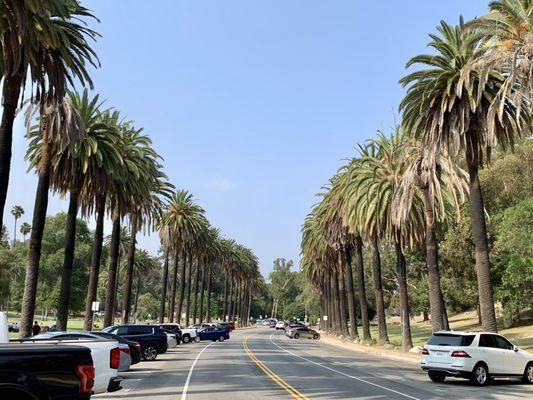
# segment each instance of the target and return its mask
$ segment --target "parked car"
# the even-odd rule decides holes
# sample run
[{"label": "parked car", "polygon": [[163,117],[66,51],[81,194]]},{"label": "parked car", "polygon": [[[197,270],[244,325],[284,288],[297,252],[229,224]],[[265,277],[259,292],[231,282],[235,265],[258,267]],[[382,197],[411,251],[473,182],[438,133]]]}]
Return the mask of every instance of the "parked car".
[{"label": "parked car", "polygon": [[89,399],[93,390],[95,373],[91,352],[87,347],[56,344],[41,344],[9,343],[0,345],[0,399],[72,400],[77,399],[85,400]]},{"label": "parked car", "polygon": [[224,327],[219,325],[214,327],[203,327],[198,329],[197,333],[201,340],[205,340],[218,341],[222,342],[230,338],[230,332]]},{"label": "parked car", "polygon": [[287,324],[283,321],[281,320],[276,323],[275,328],[276,330],[280,329],[284,329],[286,325]]},{"label": "parked car", "polygon": [[487,385],[493,377],[519,377],[526,383],[533,384],[533,355],[515,346],[503,336],[488,332],[474,332],[440,331],[431,336],[422,351],[421,366],[422,370],[427,372],[430,379],[435,382],[442,382],[447,377],[456,377],[469,379],[472,384],[479,386]]},{"label": "parked car", "polygon": [[174,332],[180,331],[180,338],[181,342],[186,344],[192,342],[197,342],[201,340],[197,335],[196,328],[180,328],[180,325],[176,323],[166,323],[162,324],[158,324],[161,328]]},{"label": "parked car", "polygon": [[141,355],[144,361],[152,361],[156,359],[158,354],[166,353],[167,349],[167,341],[168,341],[166,333],[157,325],[125,324],[127,325],[116,325],[104,328],[102,331],[112,333],[125,338],[139,343],[141,347]]},{"label": "parked car", "polygon": [[[32,339],[37,340],[47,339],[48,340],[84,340],[82,339],[91,340],[102,340],[103,338],[99,336],[95,335],[91,333],[79,332],[65,332],[59,331],[57,332],[49,332],[33,336]],[[120,361],[118,369],[119,372],[123,372],[129,370],[132,362],[130,354],[129,346],[127,344],[121,343],[117,340],[117,344],[120,350]],[[115,340],[117,339],[112,338],[111,340]]]},{"label": "parked car", "polygon": [[179,325],[178,324],[170,323],[163,323],[161,324],[155,324],[158,326],[162,328],[162,329],[173,333],[176,334],[176,338],[178,343],[178,346],[182,341],[182,331]]},{"label": "parked car", "polygon": [[167,336],[167,347],[169,348],[173,348],[178,346],[177,337],[178,336],[174,333],[170,331],[163,329]]},{"label": "parked car", "polygon": [[300,338],[307,338],[316,340],[320,339],[320,335],[316,330],[308,328],[309,327],[303,326],[297,326],[299,327],[294,327],[290,329],[287,329],[285,333],[289,338],[299,339]]},{"label": "parked car", "polygon": [[220,322],[219,325],[223,326],[229,329],[230,332],[234,330],[235,330],[236,327],[235,322],[229,321],[231,322]]},{"label": "parked car", "polygon": [[141,347],[139,343],[111,333],[99,331],[92,331],[91,333],[97,336],[107,339],[112,339],[117,340],[117,342],[125,344],[129,346],[131,361],[132,365],[139,363],[141,360]]}]

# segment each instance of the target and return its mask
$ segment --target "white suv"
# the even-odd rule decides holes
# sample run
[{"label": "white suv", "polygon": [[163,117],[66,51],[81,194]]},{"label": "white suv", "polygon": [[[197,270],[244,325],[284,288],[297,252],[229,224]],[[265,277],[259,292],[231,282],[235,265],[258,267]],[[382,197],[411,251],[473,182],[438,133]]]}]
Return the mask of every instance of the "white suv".
[{"label": "white suv", "polygon": [[502,336],[488,332],[472,332],[440,331],[432,335],[422,351],[421,368],[428,373],[430,379],[435,382],[442,382],[448,376],[466,378],[476,385],[481,386],[488,384],[491,378],[498,377],[521,377],[524,382],[533,384],[533,355],[515,346]]}]

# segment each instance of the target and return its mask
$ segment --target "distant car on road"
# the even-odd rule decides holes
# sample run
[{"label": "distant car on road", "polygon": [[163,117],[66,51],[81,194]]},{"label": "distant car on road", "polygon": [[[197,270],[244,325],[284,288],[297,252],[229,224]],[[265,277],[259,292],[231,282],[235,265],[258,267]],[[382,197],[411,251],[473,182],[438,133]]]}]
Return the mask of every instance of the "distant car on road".
[{"label": "distant car on road", "polygon": [[487,385],[493,377],[520,377],[524,383],[533,384],[533,355],[515,346],[503,336],[488,332],[474,332],[440,331],[432,335],[422,351],[421,368],[428,373],[429,378],[435,382],[442,382],[447,377],[468,378],[472,384],[479,386]]},{"label": "distant car on road", "polygon": [[275,328],[276,330],[280,329],[284,329],[286,324],[284,321],[281,320],[276,323]]},{"label": "distant car on road", "polygon": [[201,340],[205,340],[218,341],[222,342],[230,338],[230,332],[221,325],[213,327],[203,327],[198,329],[197,333]]},{"label": "distant car on road", "polygon": [[231,331],[235,330],[236,327],[235,322],[232,321],[228,322],[222,322],[218,324],[229,329],[229,331]]},{"label": "distant car on road", "polygon": [[166,333],[158,326],[154,325],[142,325],[129,324],[125,325],[116,325],[104,328],[102,331],[112,333],[126,338],[139,343],[141,347],[141,355],[144,361],[152,361],[156,359],[158,354],[164,353],[167,351],[168,341]]},{"label": "distant car on road", "polygon": [[316,330],[308,328],[309,327],[303,326],[298,326],[300,327],[296,327],[286,330],[285,334],[290,338],[298,339],[301,338],[307,338],[316,340],[320,339],[320,335]]}]

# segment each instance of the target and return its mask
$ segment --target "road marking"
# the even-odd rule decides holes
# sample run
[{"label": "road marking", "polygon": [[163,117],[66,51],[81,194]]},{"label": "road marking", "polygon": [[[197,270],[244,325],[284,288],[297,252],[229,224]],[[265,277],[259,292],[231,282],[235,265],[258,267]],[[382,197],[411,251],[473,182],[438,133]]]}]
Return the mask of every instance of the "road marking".
[{"label": "road marking", "polygon": [[334,369],[323,364],[318,363],[309,359],[296,354],[282,347],[275,343],[272,339],[273,333],[272,333],[269,338],[272,344],[284,351],[296,357],[331,371],[352,379],[366,383],[370,385],[399,395],[413,400],[422,400],[412,396],[380,385],[366,380]]},{"label": "road marking", "polygon": [[247,344],[248,336],[243,341],[243,347],[245,351],[252,361],[268,376],[281,387],[291,394],[294,398],[302,400],[309,400],[309,398],[297,390],[286,382],[281,378],[274,373],[261,361],[255,356],[249,348]]},{"label": "road marking", "polygon": [[187,393],[191,377],[195,366],[202,353],[215,342],[211,342],[200,351],[192,364],[186,379],[186,381],[184,385],[182,393],[181,400],[185,400],[187,397]]}]

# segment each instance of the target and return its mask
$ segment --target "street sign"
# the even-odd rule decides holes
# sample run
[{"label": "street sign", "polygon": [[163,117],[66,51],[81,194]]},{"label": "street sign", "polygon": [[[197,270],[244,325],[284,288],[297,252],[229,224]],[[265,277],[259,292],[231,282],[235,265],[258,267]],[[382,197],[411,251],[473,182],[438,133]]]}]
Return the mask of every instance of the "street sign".
[{"label": "street sign", "polygon": [[101,304],[97,301],[93,301],[92,304],[92,311],[96,312],[99,311],[99,304]]},{"label": "street sign", "polygon": [[327,321],[328,320],[328,316],[326,315],[324,315],[323,318],[324,321]]}]

